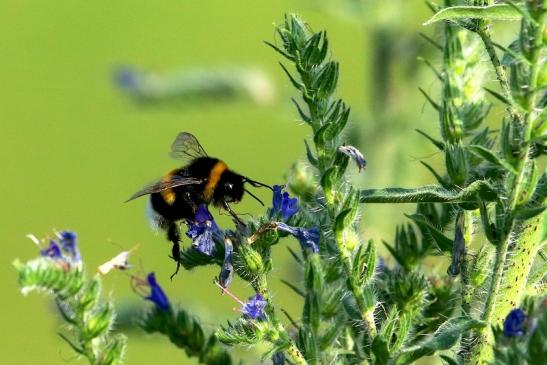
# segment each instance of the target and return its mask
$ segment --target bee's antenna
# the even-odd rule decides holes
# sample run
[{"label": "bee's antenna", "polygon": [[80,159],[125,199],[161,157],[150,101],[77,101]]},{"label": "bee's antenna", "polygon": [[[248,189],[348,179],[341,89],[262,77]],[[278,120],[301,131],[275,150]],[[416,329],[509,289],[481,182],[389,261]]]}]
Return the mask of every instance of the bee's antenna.
[{"label": "bee's antenna", "polygon": [[245,187],[244,190],[246,192],[256,200],[263,206],[264,206],[264,205],[263,201],[253,194],[248,190]]},{"label": "bee's antenna", "polygon": [[266,184],[256,181],[253,180],[247,177],[244,177],[244,179],[245,181],[250,183],[252,186],[257,187],[265,187],[273,191],[273,188],[270,186]]}]

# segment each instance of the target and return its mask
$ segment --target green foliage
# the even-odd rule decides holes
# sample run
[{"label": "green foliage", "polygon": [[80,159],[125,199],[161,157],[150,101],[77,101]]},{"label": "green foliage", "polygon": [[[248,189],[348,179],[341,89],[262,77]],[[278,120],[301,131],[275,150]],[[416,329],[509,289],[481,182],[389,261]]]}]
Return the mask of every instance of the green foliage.
[{"label": "green foliage", "polygon": [[507,4],[494,4],[496,5],[484,6],[455,6],[444,8],[439,11],[427,21],[424,25],[429,25],[433,23],[445,20],[453,20],[451,21],[460,20],[475,19],[498,20],[519,20],[522,16],[522,12],[517,7]]},{"label": "green foliage", "polygon": [[115,314],[112,302],[101,300],[101,279],[97,276],[87,279],[82,263],[73,263],[63,259],[54,259],[47,257],[40,257],[24,263],[18,260],[13,263],[18,273],[18,278],[22,293],[27,294],[34,291],[44,292],[53,297],[61,316],[66,323],[67,330],[59,333],[59,334],[76,353],[86,358],[93,365],[113,365],[122,363],[125,351],[126,337],[121,334],[113,334],[112,330]]},{"label": "green foliage", "polygon": [[174,345],[184,350],[189,357],[197,357],[198,361],[203,364],[214,365],[229,365],[233,363],[230,354],[220,344],[216,336],[212,334],[206,337],[199,321],[182,309],[176,311],[170,310],[166,311],[156,308],[146,314],[141,324],[145,331],[151,333],[157,332],[166,335]]},{"label": "green foliage", "polygon": [[[215,231],[213,254],[201,253],[198,246],[183,250],[180,257],[184,269],[195,269],[207,265],[218,265],[221,290],[241,305],[241,316],[206,336],[199,320],[185,311],[172,309],[156,283],[147,281],[156,292],[144,298],[154,301],[157,307],[144,318],[144,330],[165,334],[174,344],[207,365],[233,362],[224,346],[267,344],[263,357],[298,365],[332,363],[343,364],[410,364],[426,356],[440,355],[449,364],[510,363],[521,361],[532,363],[545,354],[544,304],[525,302],[524,295],[545,296],[545,264],[541,232],[546,204],[546,175],[539,160],[545,152],[545,98],[540,95],[545,88],[545,3],[539,0],[500,4],[484,1],[445,1],[445,8],[430,4],[436,14],[427,24],[443,20],[443,44],[433,45],[442,51],[442,69],[435,73],[441,85],[439,99],[423,93],[438,115],[439,138],[418,130],[443,155],[443,173],[424,163],[438,184],[412,188],[356,189],[350,181],[351,158],[361,171],[367,163],[359,150],[347,143],[345,131],[350,119],[350,107],[335,95],[341,68],[332,58],[326,31],[315,32],[299,17],[290,13],[276,29],[278,41],[267,44],[284,59],[281,68],[300,97],[292,100],[301,119],[311,130],[312,139],[304,142],[308,166],[301,161],[292,167],[288,186],[297,201],[282,186],[275,186],[273,207],[231,230]],[[64,319],[74,327],[78,340],[69,344],[93,363],[117,363],[123,351],[123,337],[107,337],[114,318],[111,304],[98,302],[99,278],[87,282],[80,266],[60,265],[45,257],[27,264],[16,263],[23,292],[40,289],[54,294]],[[361,203],[418,203],[410,223],[397,227],[393,244],[383,243],[398,264],[392,268],[384,266],[373,241],[364,239],[359,226]],[[302,281],[283,280],[304,301],[299,318],[295,320],[276,304],[268,283],[273,268],[273,247],[288,236],[295,237],[301,249],[288,248],[302,274]],[[525,306],[531,320],[524,340],[507,343],[498,330],[511,308]],[[507,47],[492,42],[491,20],[520,19],[521,26],[518,38]],[[255,295],[244,302],[226,289],[233,271],[253,288]],[[497,129],[485,126],[492,105],[486,99],[488,92],[507,108]],[[447,256],[451,259],[446,276],[428,272],[424,260],[430,256]],[[482,61],[484,51],[489,57],[501,90],[485,90],[484,83],[490,77]],[[458,360],[439,353],[459,347]],[[278,316],[280,309],[291,323],[285,325]],[[506,53],[500,62],[497,49]]]}]

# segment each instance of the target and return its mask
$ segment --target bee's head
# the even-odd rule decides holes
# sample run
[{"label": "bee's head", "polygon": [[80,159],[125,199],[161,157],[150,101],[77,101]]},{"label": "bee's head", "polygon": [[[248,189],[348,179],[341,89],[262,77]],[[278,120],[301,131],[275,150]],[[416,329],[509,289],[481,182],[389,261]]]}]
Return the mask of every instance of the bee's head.
[{"label": "bee's head", "polygon": [[214,191],[213,197],[213,201],[215,205],[222,205],[223,202],[230,203],[236,203],[241,201],[244,191],[244,178],[240,175],[226,169],[222,174],[220,179]]}]

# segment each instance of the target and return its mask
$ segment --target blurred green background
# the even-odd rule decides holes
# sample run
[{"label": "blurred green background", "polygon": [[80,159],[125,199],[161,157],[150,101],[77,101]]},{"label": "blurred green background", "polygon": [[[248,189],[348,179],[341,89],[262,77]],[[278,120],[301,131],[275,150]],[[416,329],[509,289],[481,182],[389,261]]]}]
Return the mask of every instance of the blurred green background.
[{"label": "blurred green background", "polygon": [[[416,56],[421,56],[439,65],[440,55],[417,34],[423,30],[437,39],[435,28],[423,29],[421,25],[430,13],[421,0],[359,1],[199,1],[165,0],[160,2],[128,1],[58,1],[7,0],[0,2],[0,134],[2,211],[0,235],[3,250],[0,281],[3,294],[0,342],[4,364],[41,364],[86,363],[75,359],[70,349],[56,335],[60,324],[49,299],[34,294],[24,298],[18,291],[12,259],[36,257],[38,248],[24,235],[50,236],[55,228],[77,230],[88,273],[120,251],[139,245],[133,259],[135,273],[153,271],[173,301],[202,316],[208,329],[238,315],[234,303],[211,285],[218,269],[181,272],[171,283],[168,279],[175,266],[167,257],[171,247],[162,236],[152,233],[145,218],[146,199],[123,203],[139,187],[177,165],[167,154],[171,141],[180,130],[194,132],[210,155],[222,157],[234,170],[268,183],[283,183],[285,173],[293,161],[304,156],[303,139],[309,137],[309,129],[299,121],[289,98],[296,95],[278,66],[279,56],[261,42],[274,39],[274,23],[281,22],[284,12],[299,12],[315,30],[328,29],[333,57],[342,64],[338,93],[352,106],[352,127],[347,138],[361,149],[368,161],[368,169],[355,178],[355,183],[366,188],[390,185],[411,186],[434,181],[418,163],[418,158],[428,158],[435,167],[440,163],[432,148],[414,131],[415,127],[437,134],[437,118],[417,90],[418,85],[436,95],[434,76]],[[123,95],[113,82],[113,73],[119,65],[130,65],[153,72],[163,72],[232,66],[261,69],[271,80],[275,98],[267,103],[256,103],[248,99],[214,100],[143,105]],[[126,318],[136,308],[138,314],[149,306],[131,291],[127,274],[113,273],[105,278],[105,294],[115,299],[129,335],[127,365],[147,364],[160,359],[180,364],[196,364],[160,336],[146,335]],[[363,210],[363,236],[393,240],[395,224],[404,220],[402,213],[414,207],[369,206]],[[298,317],[299,299],[278,282],[280,278],[299,274],[283,246],[298,243],[287,240],[275,248],[272,287],[279,301]],[[258,213],[262,209],[253,199],[246,199],[236,211]],[[251,294],[250,288],[236,279],[232,291],[244,298]],[[257,191],[264,200],[271,201],[267,191]],[[230,220],[223,216],[220,225],[227,225]]]}]

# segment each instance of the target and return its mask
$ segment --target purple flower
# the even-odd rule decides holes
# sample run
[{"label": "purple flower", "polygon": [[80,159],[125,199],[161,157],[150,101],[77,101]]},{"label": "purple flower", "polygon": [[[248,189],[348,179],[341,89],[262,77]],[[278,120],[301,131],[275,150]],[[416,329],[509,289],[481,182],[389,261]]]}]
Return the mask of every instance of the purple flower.
[{"label": "purple flower", "polygon": [[209,256],[213,255],[215,244],[213,238],[213,234],[217,233],[219,229],[212,216],[204,203],[198,206],[194,221],[187,220],[188,230],[186,234],[188,237],[192,239],[194,247],[199,251]]},{"label": "purple flower", "polygon": [[51,239],[49,247],[46,248],[40,251],[41,256],[50,258],[55,259],[62,259],[63,257],[60,246],[54,241],[52,240]]},{"label": "purple flower", "polygon": [[79,250],[77,246],[77,236],[75,232],[68,231],[64,231],[60,233],[60,243],[62,250],[68,253],[73,262],[80,262],[81,258]]},{"label": "purple flower", "polygon": [[273,188],[272,211],[272,216],[277,216],[281,213],[282,218],[283,222],[287,222],[292,216],[298,212],[298,198],[290,198],[289,193],[287,192],[283,192],[283,186],[278,185],[274,185]]},{"label": "purple flower", "polygon": [[226,289],[230,284],[232,280],[233,276],[233,263],[232,259],[233,253],[233,246],[229,240],[225,240],[225,255],[223,263],[219,276],[219,283],[222,288]]},{"label": "purple flower", "polygon": [[148,274],[147,278],[147,282],[150,288],[150,294],[144,298],[151,301],[155,304],[157,308],[161,310],[166,311],[170,309],[170,304],[168,299],[166,295],[162,289],[157,282],[155,276],[154,272]]},{"label": "purple flower", "polygon": [[503,329],[505,336],[510,337],[515,337],[524,335],[524,325],[526,320],[526,316],[524,312],[519,308],[512,310],[507,316],[504,322]]},{"label": "purple flower", "polygon": [[320,235],[318,227],[307,228],[295,227],[289,226],[284,223],[278,223],[277,228],[282,231],[290,234],[297,238],[300,243],[303,250],[310,250],[314,253],[319,253],[319,243]]},{"label": "purple flower", "polygon": [[264,298],[261,294],[257,294],[254,296],[250,297],[248,301],[244,305],[241,310],[244,316],[253,319],[264,319],[264,308],[266,307],[267,303]]},{"label": "purple flower", "polygon": [[282,189],[283,187],[279,185],[273,185],[273,189],[272,210],[272,214],[276,214],[281,211],[282,201]]}]

